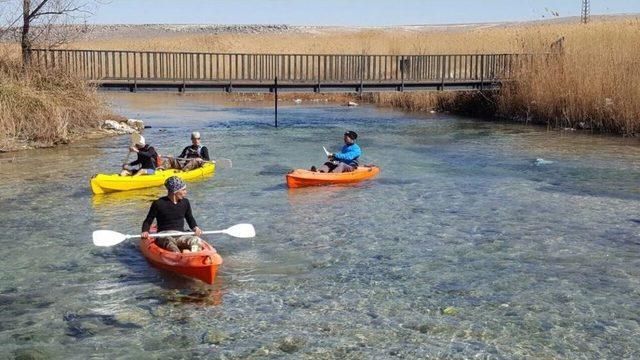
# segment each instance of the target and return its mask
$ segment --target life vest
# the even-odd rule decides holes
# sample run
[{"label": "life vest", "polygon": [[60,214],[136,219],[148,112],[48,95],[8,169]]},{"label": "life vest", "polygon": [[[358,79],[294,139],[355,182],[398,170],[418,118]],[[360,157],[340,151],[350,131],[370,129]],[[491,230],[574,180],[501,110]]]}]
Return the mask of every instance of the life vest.
[{"label": "life vest", "polygon": [[202,158],[201,153],[203,146],[199,145],[198,145],[197,149],[193,149],[190,145],[187,149],[186,156],[186,158]]},{"label": "life vest", "polygon": [[153,160],[154,168],[156,169],[160,167],[162,167],[163,163],[162,157],[161,156],[155,148],[149,145],[147,149],[153,149],[155,153],[155,157]]}]

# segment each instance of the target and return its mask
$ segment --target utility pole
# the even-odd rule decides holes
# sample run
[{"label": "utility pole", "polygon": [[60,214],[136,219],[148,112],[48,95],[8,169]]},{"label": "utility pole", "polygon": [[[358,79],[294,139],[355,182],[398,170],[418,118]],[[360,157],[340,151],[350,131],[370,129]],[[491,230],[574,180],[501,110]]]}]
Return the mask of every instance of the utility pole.
[{"label": "utility pole", "polygon": [[582,0],[582,7],[581,18],[581,22],[586,24],[587,23],[589,22],[590,14],[590,0]]}]

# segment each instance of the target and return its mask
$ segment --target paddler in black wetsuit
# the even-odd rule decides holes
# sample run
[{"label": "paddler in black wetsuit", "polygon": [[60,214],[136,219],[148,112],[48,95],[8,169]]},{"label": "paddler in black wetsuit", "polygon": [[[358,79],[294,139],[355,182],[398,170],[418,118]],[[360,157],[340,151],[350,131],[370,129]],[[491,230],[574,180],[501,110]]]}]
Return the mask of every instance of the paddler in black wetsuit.
[{"label": "paddler in black wetsuit", "polygon": [[[138,142],[129,148],[129,151],[137,153],[137,159],[130,163],[123,165],[123,169],[120,175],[123,176],[128,176],[133,174],[133,176],[146,175],[152,175],[155,173],[158,155],[155,149],[151,146],[145,143],[144,137],[140,136]],[[131,166],[140,165],[140,169],[132,169]]]},{"label": "paddler in black wetsuit", "polygon": [[155,200],[150,207],[148,214],[143,223],[141,236],[143,239],[149,237],[149,230],[155,218],[157,221],[157,232],[184,231],[184,224],[185,220],[195,235],[181,235],[158,238],[155,240],[157,245],[167,250],[174,252],[196,252],[202,249],[202,241],[200,238],[202,231],[197,225],[196,221],[193,216],[189,200],[185,197],[187,193],[186,184],[183,180],[176,176],[172,176],[165,181],[165,186],[168,191],[168,195]]},{"label": "paddler in black wetsuit", "polygon": [[177,159],[169,158],[169,161],[171,168],[177,169],[185,171],[192,170],[201,167],[205,161],[211,161],[207,147],[201,145],[200,134],[198,131],[192,132],[191,137],[192,145],[185,147]]}]

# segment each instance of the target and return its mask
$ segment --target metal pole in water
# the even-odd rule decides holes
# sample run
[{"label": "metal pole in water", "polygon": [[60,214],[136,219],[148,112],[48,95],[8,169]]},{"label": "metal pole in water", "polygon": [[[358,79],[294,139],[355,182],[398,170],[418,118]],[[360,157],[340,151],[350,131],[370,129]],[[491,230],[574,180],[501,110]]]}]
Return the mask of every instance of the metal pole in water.
[{"label": "metal pole in water", "polygon": [[276,129],[278,126],[278,79],[276,75],[274,82],[274,89],[275,97],[274,95],[275,102],[274,106],[275,110],[274,114],[275,118],[275,124],[274,122]]}]

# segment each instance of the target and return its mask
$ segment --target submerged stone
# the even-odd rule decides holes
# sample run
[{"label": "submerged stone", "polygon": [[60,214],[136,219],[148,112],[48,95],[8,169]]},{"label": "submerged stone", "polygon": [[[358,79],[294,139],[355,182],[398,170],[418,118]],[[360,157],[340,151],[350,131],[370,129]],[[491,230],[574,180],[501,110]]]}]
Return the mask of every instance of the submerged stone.
[{"label": "submerged stone", "polygon": [[138,309],[133,309],[125,311],[119,313],[114,316],[115,321],[119,323],[133,325],[141,327],[147,326],[151,321],[151,316],[148,312]]},{"label": "submerged stone", "polygon": [[51,358],[52,357],[42,350],[34,348],[28,348],[24,349],[19,349],[14,352],[15,360],[42,360]]},{"label": "submerged stone", "polygon": [[299,348],[303,346],[304,342],[304,340],[299,338],[291,337],[285,337],[280,343],[278,347],[281,351],[288,353],[292,353],[296,352]]},{"label": "submerged stone", "polygon": [[450,306],[441,310],[441,314],[446,315],[454,315],[458,313],[459,311],[458,309],[452,306]]},{"label": "submerged stone", "polygon": [[220,345],[221,343],[230,338],[229,334],[223,331],[217,330],[208,330],[203,336],[203,343],[208,344]]}]

